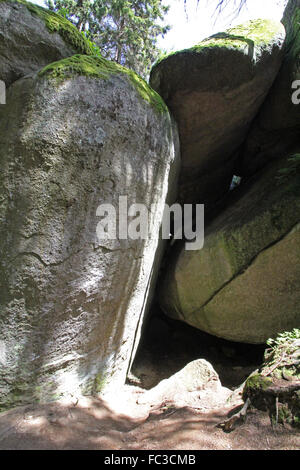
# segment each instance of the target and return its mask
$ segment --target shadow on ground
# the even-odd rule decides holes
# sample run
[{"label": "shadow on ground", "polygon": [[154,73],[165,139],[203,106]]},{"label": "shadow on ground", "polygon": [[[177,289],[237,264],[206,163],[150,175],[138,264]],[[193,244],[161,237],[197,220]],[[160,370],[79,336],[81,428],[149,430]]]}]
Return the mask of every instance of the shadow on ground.
[{"label": "shadow on ground", "polygon": [[138,417],[121,415],[116,413],[102,400],[98,398],[90,398],[76,403],[70,404],[55,403],[44,405],[31,405],[14,409],[0,415],[0,449],[34,449],[65,450],[69,449],[126,450],[163,450],[244,449],[298,449],[300,444],[300,434],[288,427],[279,426],[273,429],[267,414],[256,411],[250,412],[246,423],[228,435],[216,426],[223,420],[228,411],[220,410],[204,414],[187,407],[181,408],[161,406]]}]

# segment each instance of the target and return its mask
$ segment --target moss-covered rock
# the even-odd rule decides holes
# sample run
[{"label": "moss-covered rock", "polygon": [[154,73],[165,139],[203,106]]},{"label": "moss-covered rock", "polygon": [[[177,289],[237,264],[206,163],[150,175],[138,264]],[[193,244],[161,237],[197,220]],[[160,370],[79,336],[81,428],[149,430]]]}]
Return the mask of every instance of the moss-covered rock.
[{"label": "moss-covered rock", "polygon": [[19,3],[26,6],[26,7],[30,12],[33,15],[39,18],[43,21],[50,33],[56,32],[75,50],[83,54],[92,54],[92,48],[88,40],[86,40],[82,34],[77,30],[75,26],[66,19],[60,15],[54,12],[42,7],[27,1],[23,0],[0,0],[0,2]]},{"label": "moss-covered rock", "polygon": [[300,128],[300,105],[292,101],[292,94],[297,91],[292,86],[295,81],[300,80],[300,0],[289,0],[282,20],[286,30],[285,55],[283,64],[275,81],[272,88],[252,126],[251,131],[246,141],[244,149],[239,164],[236,169],[236,173],[242,175],[251,175],[275,158],[279,158],[285,153],[294,149],[300,150],[300,140],[299,136]]},{"label": "moss-covered rock", "polygon": [[[299,36],[300,26],[300,0],[289,0],[286,7],[282,21],[286,29],[287,33],[286,44],[288,50],[293,49],[293,52],[299,52],[300,42]],[[297,47],[294,50],[295,42]]]},{"label": "moss-covered rock", "polygon": [[142,78],[132,71],[114,62],[110,61],[98,56],[93,56],[76,55],[48,65],[39,72],[40,77],[46,76],[51,79],[55,79],[57,83],[61,83],[67,80],[71,77],[78,75],[95,78],[107,79],[112,75],[117,75],[119,74],[127,76],[138,92],[141,97],[155,108],[159,113],[168,113],[168,109],[160,95],[151,88]]},{"label": "moss-covered rock", "polygon": [[243,400],[250,399],[251,404],[257,408],[269,412],[273,424],[289,424],[300,426],[300,329],[295,329],[291,331],[279,334],[277,338],[268,340],[268,344],[270,348],[266,350],[264,361],[260,369],[251,375],[246,382],[243,391]]},{"label": "moss-covered rock", "polygon": [[271,20],[260,19],[256,20],[253,20],[229,29],[225,32],[218,33],[208,38],[203,40],[198,44],[190,48],[163,55],[157,60],[153,67],[154,68],[161,62],[174,55],[185,53],[191,54],[195,53],[200,53],[205,50],[211,48],[219,48],[248,49],[248,51],[253,53],[253,59],[254,57],[254,50],[258,51],[261,46],[263,48],[277,41],[278,35],[281,28],[277,22]]},{"label": "moss-covered rock", "polygon": [[[99,393],[109,387],[124,385],[133,350],[137,347],[142,323],[153,289],[164,244],[158,240],[164,204],[173,202],[179,161],[177,130],[168,112],[159,113],[147,99],[141,99],[140,91],[124,70],[110,70],[110,62],[84,56],[77,56],[68,61],[53,65],[42,72],[25,77],[13,83],[7,92],[7,105],[0,108],[1,163],[0,188],[0,408],[40,400],[47,401],[63,394]],[[97,228],[103,218],[97,211],[99,204],[111,204],[118,214],[119,196],[127,196],[128,207],[137,202],[149,207],[155,200],[156,204],[149,213],[149,236],[145,239],[126,240],[97,234]],[[145,86],[145,92],[151,96],[150,88]]]},{"label": "moss-covered rock", "polygon": [[247,396],[250,391],[256,392],[263,391],[268,389],[272,383],[272,379],[268,377],[264,377],[259,374],[260,373],[256,373],[252,375],[247,379],[244,389],[244,391],[246,395]]},{"label": "moss-covered rock", "polygon": [[50,63],[78,53],[88,55],[93,53],[93,49],[90,43],[69,21],[57,14],[34,4],[21,0],[0,0],[0,31],[1,36],[0,47],[0,78],[9,86],[12,82],[21,77],[37,70]]},{"label": "moss-covered rock", "polygon": [[[300,193],[299,174],[293,170],[294,161],[290,159],[283,159],[262,173],[256,181],[248,183],[231,196],[231,205],[209,225],[205,227],[204,249],[196,251],[186,251],[184,246],[178,246],[168,264],[160,290],[160,303],[166,314],[209,333],[233,341],[253,343],[262,343],[284,329],[288,330],[298,326],[300,319],[299,315],[300,243]],[[282,180],[282,169],[293,171],[286,171]]]},{"label": "moss-covered rock", "polygon": [[282,48],[285,36],[282,24],[267,20],[256,20],[213,36],[190,48],[170,54],[162,58],[153,66],[150,76],[150,84],[163,97],[178,122],[181,142],[182,164],[180,187],[180,200],[186,203],[213,203],[228,190],[233,174],[234,165],[237,158],[237,151],[246,137],[249,127],[272,84],[280,67],[283,53]]}]

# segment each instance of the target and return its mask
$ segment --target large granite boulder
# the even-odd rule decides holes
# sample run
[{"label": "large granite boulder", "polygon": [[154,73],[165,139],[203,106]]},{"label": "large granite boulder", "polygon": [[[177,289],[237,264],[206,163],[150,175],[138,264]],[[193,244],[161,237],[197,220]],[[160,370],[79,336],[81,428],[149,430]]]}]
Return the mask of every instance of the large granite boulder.
[{"label": "large granite boulder", "polygon": [[170,262],[160,289],[160,303],[165,313],[213,335],[237,342],[254,343],[263,343],[270,337],[274,337],[278,332],[288,330],[298,326],[300,321],[300,288],[300,207],[299,158],[276,161],[268,170],[264,170],[258,179],[237,190],[237,196],[231,195],[236,200],[206,228],[204,249],[196,251],[187,251],[180,246]]},{"label": "large granite boulder", "polygon": [[150,77],[150,84],[163,97],[173,114],[178,124],[181,144],[182,166],[180,181],[180,200],[186,203],[210,203],[221,197],[229,188],[238,151],[244,141],[250,126],[274,80],[282,62],[282,48],[285,36],[284,25],[267,20],[256,20],[215,35],[192,48],[171,54],[153,66]]},{"label": "large granite boulder", "polygon": [[[239,175],[249,176],[272,160],[281,156],[292,148],[298,143],[300,147],[300,113],[299,94],[300,82],[300,0],[290,0],[285,11],[283,19],[287,34],[286,43],[286,52],[282,66],[274,84],[252,126],[251,131],[246,141],[244,150],[241,157],[241,161],[236,170]],[[298,90],[292,85],[298,80],[297,86]],[[294,93],[297,100],[292,99]]]},{"label": "large granite boulder", "polygon": [[[132,72],[104,59],[78,55],[47,66],[39,73],[18,80],[9,88],[7,105],[1,107],[0,124],[1,151],[0,201],[0,405],[5,406],[28,401],[54,399],[65,393],[89,393],[107,389],[125,382],[126,374],[152,290],[162,249],[159,232],[165,202],[174,200],[178,162],[178,135],[164,102],[146,83]],[[148,209],[154,203],[149,214],[149,235],[144,239],[123,239],[117,229],[117,239],[99,238],[96,231],[101,220],[97,207],[101,204],[111,203],[118,213],[120,196],[127,196],[128,209],[133,203],[145,204]]]},{"label": "large granite boulder", "polygon": [[50,63],[73,55],[77,53],[84,54],[92,54],[91,46],[78,30],[67,20],[55,13],[41,7],[25,1],[26,0],[0,0],[0,80],[4,81],[7,87],[16,80],[30,73],[38,70]]}]

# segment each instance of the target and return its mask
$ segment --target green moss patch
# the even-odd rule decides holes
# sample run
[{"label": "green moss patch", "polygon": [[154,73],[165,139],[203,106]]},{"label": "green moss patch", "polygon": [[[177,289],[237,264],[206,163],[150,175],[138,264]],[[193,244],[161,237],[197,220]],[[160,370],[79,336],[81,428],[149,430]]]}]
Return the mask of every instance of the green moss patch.
[{"label": "green moss patch", "polygon": [[31,3],[24,0],[0,0],[0,2],[15,3],[20,3],[26,6],[29,11],[34,15],[38,17],[43,20],[50,33],[58,32],[63,39],[76,50],[81,53],[91,55],[93,51],[91,45],[81,33],[77,30],[75,26],[66,19],[56,13],[39,6]]},{"label": "green moss patch", "polygon": [[[300,32],[300,8],[296,7],[292,14],[291,15],[291,21],[284,21],[285,26],[287,31],[287,36],[286,41],[289,45],[295,40],[297,36]],[[299,37],[298,40],[299,42]]]},{"label": "green moss patch", "polygon": [[231,35],[240,36],[246,39],[253,41],[257,45],[267,45],[275,39],[277,35],[281,32],[282,28],[281,24],[275,21],[264,19],[260,19],[256,20],[251,20],[241,25],[227,30],[226,32]]},{"label": "green moss patch", "polygon": [[103,391],[105,387],[107,382],[107,378],[106,374],[105,374],[100,373],[96,375],[94,382],[93,392],[95,393],[99,393]]},{"label": "green moss patch", "polygon": [[288,423],[296,426],[300,426],[300,387],[299,383],[300,375],[300,329],[293,329],[292,331],[279,334],[275,339],[269,339],[266,344],[271,347],[266,350],[264,360],[262,367],[248,378],[243,389],[243,400],[249,398],[252,405],[259,409],[268,411],[273,424],[283,424]]},{"label": "green moss patch", "polygon": [[245,45],[253,48],[256,46],[267,46],[270,42],[276,38],[282,27],[280,23],[271,20],[263,19],[259,19],[257,20],[252,20],[241,25],[229,29],[224,32],[216,34],[194,46],[190,48],[170,53],[159,58],[153,66],[156,66],[168,57],[181,53],[199,53],[206,49],[218,47],[219,48],[239,49]]},{"label": "green moss patch", "polygon": [[248,392],[254,391],[256,392],[260,390],[265,390],[270,386],[272,385],[272,379],[268,378],[269,377],[264,377],[259,374],[254,374],[247,379],[245,386],[245,392],[250,393]]},{"label": "green moss patch", "polygon": [[293,17],[292,27],[290,31],[288,31],[287,36],[287,47],[290,48],[289,55],[291,55],[297,62],[299,57],[300,51],[300,8],[298,8],[298,10],[297,8]]},{"label": "green moss patch", "polygon": [[128,76],[131,82],[135,87],[141,97],[157,110],[161,113],[168,112],[167,107],[160,95],[153,90],[144,80],[132,71],[114,62],[107,60],[100,56],[93,56],[76,55],[48,65],[39,72],[40,77],[46,76],[55,79],[59,82],[62,82],[75,75],[81,75],[95,78],[108,79],[111,75],[124,74]]}]

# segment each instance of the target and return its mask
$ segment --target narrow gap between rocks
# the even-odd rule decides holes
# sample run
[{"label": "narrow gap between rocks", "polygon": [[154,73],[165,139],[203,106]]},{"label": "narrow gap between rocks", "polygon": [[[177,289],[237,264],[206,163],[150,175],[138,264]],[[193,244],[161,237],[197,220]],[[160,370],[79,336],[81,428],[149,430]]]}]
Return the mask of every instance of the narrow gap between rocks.
[{"label": "narrow gap between rocks", "polygon": [[[191,362],[198,359],[205,359],[211,364],[219,376],[222,386],[235,391],[248,377],[255,370],[262,364],[266,345],[257,345],[233,342],[216,337],[201,331],[183,322],[172,319],[165,315],[156,301],[155,296],[142,329],[142,334],[134,360],[127,378],[127,383],[148,390],[156,386],[159,382],[172,376]],[[245,180],[233,174],[231,184],[226,195],[216,206],[214,210],[209,211],[206,215],[206,223],[208,224],[217,216],[219,212],[243,194]],[[161,264],[162,269],[167,258],[168,247]]]},{"label": "narrow gap between rocks", "polygon": [[215,337],[179,321],[168,318],[161,310],[155,302],[152,307],[144,328],[142,337],[130,372],[128,376],[128,383],[150,390],[162,380],[170,377],[191,362],[197,359],[205,359],[212,365],[218,374],[223,386],[233,390],[239,387],[249,375],[261,365],[266,345],[255,345],[232,342]]}]

